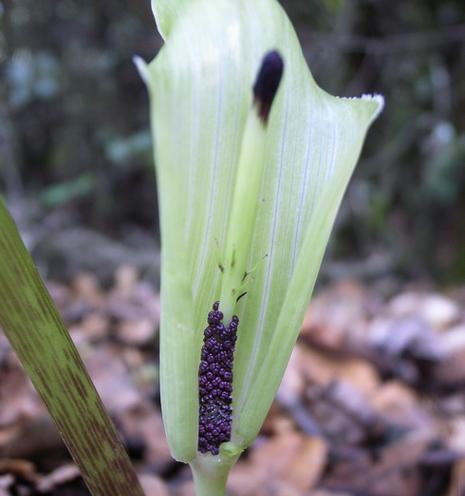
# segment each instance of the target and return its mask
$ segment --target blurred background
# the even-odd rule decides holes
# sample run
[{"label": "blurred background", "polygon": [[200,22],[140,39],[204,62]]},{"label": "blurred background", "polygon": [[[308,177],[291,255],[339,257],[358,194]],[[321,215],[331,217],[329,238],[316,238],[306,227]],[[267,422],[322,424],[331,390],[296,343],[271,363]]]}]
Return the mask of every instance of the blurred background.
[{"label": "blurred background", "polygon": [[[147,94],[131,60],[135,53],[150,61],[160,46],[148,1],[123,2],[118,0],[37,2],[33,0],[0,0],[0,185],[44,270],[54,277],[63,277],[82,267],[101,270],[103,278],[108,276],[109,264],[84,259],[86,255],[74,247],[91,240],[113,248],[114,262],[127,246],[137,265],[149,267],[148,254],[156,245],[157,213],[149,131]],[[294,22],[312,72],[321,86],[333,94],[351,96],[378,91],[386,96],[386,109],[370,133],[344,204],[322,274],[329,277],[348,275],[378,279],[383,276],[413,277],[445,283],[463,280],[465,273],[465,231],[462,227],[465,210],[465,10],[462,0],[419,0],[384,2],[373,0],[284,0],[282,4]],[[75,267],[62,254],[73,249]]]},{"label": "blurred background", "polygon": [[[258,439],[233,470],[229,487],[231,496],[344,496],[465,496],[465,5],[463,0],[281,0],[295,26],[314,77],[331,94],[350,96],[376,92],[386,96],[386,108],[370,131],[338,218],[316,291],[276,401]],[[192,496],[190,471],[172,460],[165,440],[159,408],[157,337],[160,310],[158,288],[159,245],[157,204],[150,138],[147,92],[132,62],[134,53],[150,61],[161,45],[147,0],[0,0],[0,194],[4,196],[63,316],[144,483],[147,496]],[[6,340],[0,332],[0,496],[88,495],[53,425]]]}]

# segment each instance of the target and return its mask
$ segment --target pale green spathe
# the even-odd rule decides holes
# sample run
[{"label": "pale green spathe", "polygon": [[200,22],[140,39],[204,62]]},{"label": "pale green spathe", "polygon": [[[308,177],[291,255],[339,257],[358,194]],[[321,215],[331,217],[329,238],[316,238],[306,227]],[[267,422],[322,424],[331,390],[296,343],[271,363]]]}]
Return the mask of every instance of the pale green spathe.
[{"label": "pale green spathe", "polygon": [[255,223],[248,265],[253,272],[248,278],[247,295],[241,299],[236,309],[240,322],[234,369],[234,411],[232,443],[228,443],[228,453],[234,455],[253,441],[268,411],[292,350],[321,262],[338,207],[359,155],[367,129],[382,108],[383,98],[366,96],[359,99],[341,99],[329,95],[317,86],[308,69],[292,26],[276,0],[154,0],[153,6],[158,25],[166,43],[150,66],[137,63],[150,90],[162,236],[161,392],[164,423],[173,457],[189,463],[196,457],[198,413],[197,376],[202,339],[208,310],[221,293],[223,259],[239,156],[247,116],[252,103],[252,85],[263,55],[271,49],[279,50],[285,62],[284,77],[271,113],[266,138],[265,163],[256,210],[244,212],[244,223]]}]

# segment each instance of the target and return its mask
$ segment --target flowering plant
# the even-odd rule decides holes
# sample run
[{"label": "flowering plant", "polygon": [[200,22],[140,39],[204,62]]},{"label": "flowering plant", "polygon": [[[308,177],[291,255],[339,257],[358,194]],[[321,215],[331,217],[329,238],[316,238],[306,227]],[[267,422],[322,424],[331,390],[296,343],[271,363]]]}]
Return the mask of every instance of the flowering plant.
[{"label": "flowering plant", "polygon": [[157,57],[148,65],[137,59],[138,67],[149,88],[160,212],[162,244],[160,367],[163,420],[173,457],[191,465],[199,494],[222,494],[229,469],[243,450],[253,442],[265,418],[285,370],[304,315],[343,193],[358,159],[367,130],[383,106],[382,96],[363,96],[357,99],[336,98],[319,89],[309,72],[294,31],[284,11],[275,0],[153,0],[153,9],[159,30],[166,42]]}]

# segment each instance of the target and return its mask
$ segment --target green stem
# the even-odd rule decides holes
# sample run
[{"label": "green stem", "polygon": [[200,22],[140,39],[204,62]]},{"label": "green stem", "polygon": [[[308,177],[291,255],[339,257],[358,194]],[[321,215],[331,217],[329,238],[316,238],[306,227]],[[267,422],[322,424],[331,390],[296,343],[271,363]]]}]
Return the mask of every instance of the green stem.
[{"label": "green stem", "polygon": [[226,493],[226,485],[229,472],[237,460],[238,456],[228,457],[204,455],[199,455],[190,465],[193,474],[196,496],[224,496]]},{"label": "green stem", "polygon": [[73,458],[79,467],[84,480],[92,496],[143,496],[143,492],[129,458],[108,415],[58,312],[34,264],[21,239],[13,220],[0,199],[0,324],[33,384],[43,400]]}]

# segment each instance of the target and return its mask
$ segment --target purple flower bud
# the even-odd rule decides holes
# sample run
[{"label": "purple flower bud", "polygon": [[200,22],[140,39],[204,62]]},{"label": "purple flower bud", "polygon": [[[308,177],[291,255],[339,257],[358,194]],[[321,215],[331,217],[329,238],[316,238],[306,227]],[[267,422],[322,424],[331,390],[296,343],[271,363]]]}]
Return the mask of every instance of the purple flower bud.
[{"label": "purple flower bud", "polygon": [[219,454],[220,444],[229,440],[231,435],[232,395],[232,371],[234,350],[236,338],[236,332],[239,321],[238,316],[233,316],[227,329],[223,323],[223,314],[219,309],[219,302],[215,302],[207,317],[208,326],[204,331],[204,342],[201,353],[201,361],[199,367],[199,427],[198,450],[202,453],[210,452],[213,456]]}]

